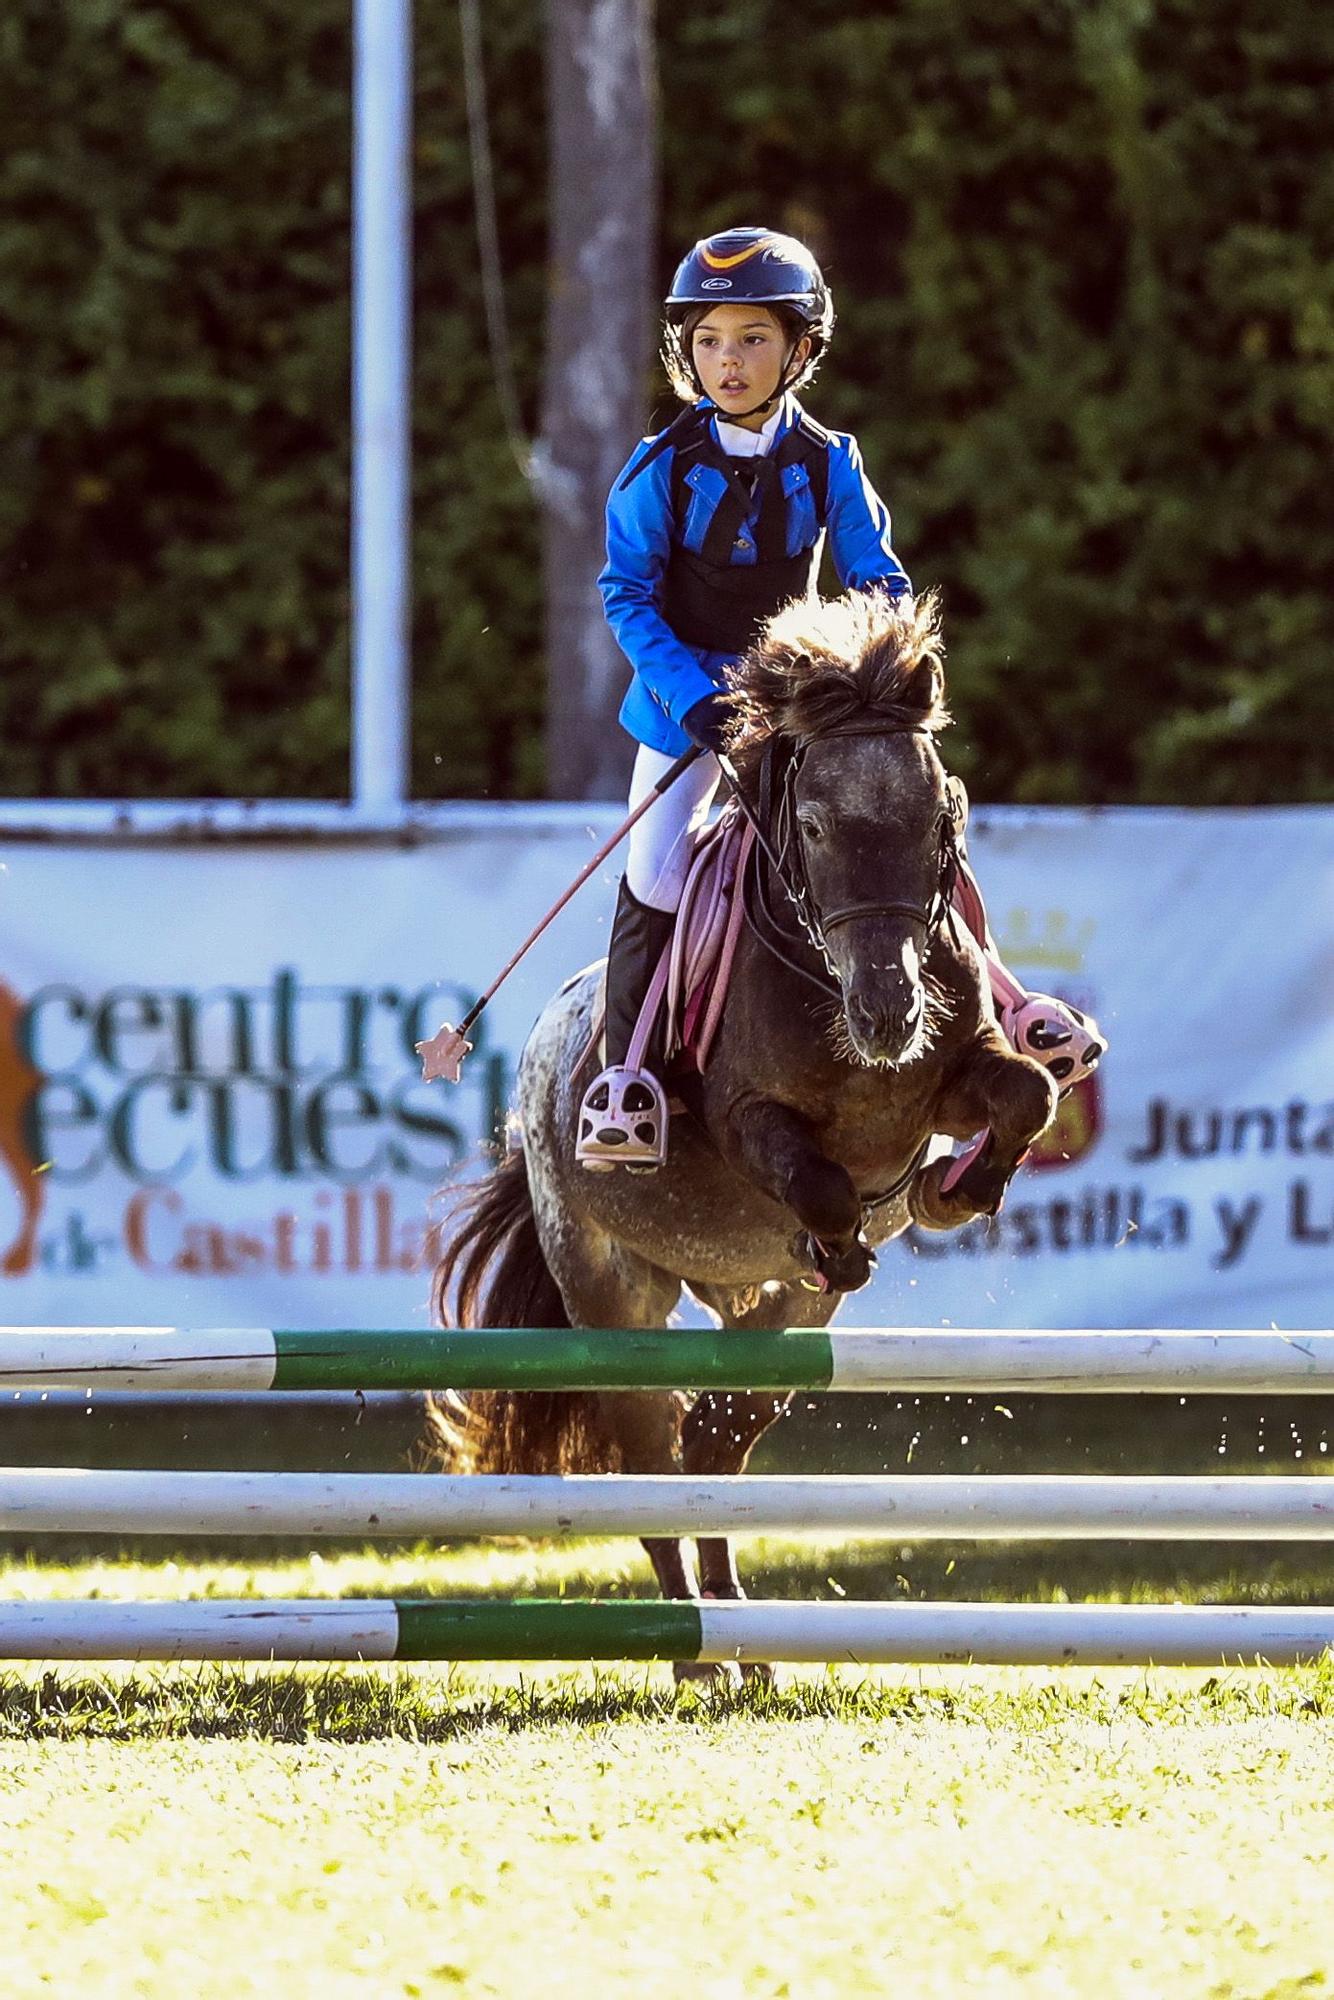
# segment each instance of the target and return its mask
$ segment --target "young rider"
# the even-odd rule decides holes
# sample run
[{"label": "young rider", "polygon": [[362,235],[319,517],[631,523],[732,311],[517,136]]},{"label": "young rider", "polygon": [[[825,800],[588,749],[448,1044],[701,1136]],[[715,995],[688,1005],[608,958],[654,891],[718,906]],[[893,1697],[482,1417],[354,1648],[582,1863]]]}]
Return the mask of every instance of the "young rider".
[{"label": "young rider", "polygon": [[[856,440],[814,424],[793,393],[812,377],[834,329],[833,303],[817,262],[796,238],[749,226],[705,238],[681,261],[666,302],[663,354],[673,385],[687,407],[665,431],[638,447],[608,500],[606,565],[599,579],[606,618],[635,671],[619,719],[639,745],[629,792],[633,810],[692,742],[705,751],[633,828],[610,941],[606,983],[606,1066],[587,1088],[580,1111],[576,1158],[592,1171],[623,1165],[651,1171],[665,1159],[668,1115],[663,1087],[649,1068],[626,1068],[627,1052],[654,968],[668,940],[688,869],[691,837],[706,817],[720,776],[717,760],[728,712],[721,698],[726,672],[778,607],[814,587],[824,535],[844,589],[881,588],[897,598],[912,586],[892,546],[888,511],[865,475]],[[1061,1047],[1072,1038],[1068,1019],[1058,1029]]]}]

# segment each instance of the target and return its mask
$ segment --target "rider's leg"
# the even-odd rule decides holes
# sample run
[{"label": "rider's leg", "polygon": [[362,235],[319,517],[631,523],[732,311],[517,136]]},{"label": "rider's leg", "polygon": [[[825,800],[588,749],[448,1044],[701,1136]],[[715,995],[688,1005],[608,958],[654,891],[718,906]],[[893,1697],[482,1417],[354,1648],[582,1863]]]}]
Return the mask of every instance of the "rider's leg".
[{"label": "rider's leg", "polygon": [[954,797],[959,869],[954,892],[953,905],[981,947],[985,958],[993,1001],[1000,1027],[1016,1050],[1045,1066],[1063,1092],[1093,1073],[1108,1046],[1095,1021],[1073,1005],[1051,995],[1028,992],[1003,963],[989,926],[980,888],[966,858],[963,839],[967,815],[967,796],[959,780],[950,780]]},{"label": "rider's leg", "polygon": [[[687,874],[692,837],[705,820],[720,775],[715,758],[707,755],[688,768],[631,830],[626,875],[621,884],[609,947],[606,981],[606,1066],[587,1089],[580,1109],[576,1156],[581,1165],[596,1171],[620,1164],[648,1171],[661,1164],[666,1154],[667,1110],[651,1047],[636,1052],[637,1062],[629,1064],[632,1040],[655,969],[668,943]],[[645,798],[674,760],[642,746],[636,758],[629,799],[631,811]]]}]

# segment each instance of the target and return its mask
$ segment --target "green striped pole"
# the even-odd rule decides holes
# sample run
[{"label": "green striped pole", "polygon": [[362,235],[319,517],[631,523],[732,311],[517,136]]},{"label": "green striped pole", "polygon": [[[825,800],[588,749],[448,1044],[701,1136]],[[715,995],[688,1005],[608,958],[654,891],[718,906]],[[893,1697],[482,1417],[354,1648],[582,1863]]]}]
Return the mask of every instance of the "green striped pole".
[{"label": "green striped pole", "polygon": [[736,1663],[1139,1665],[1299,1664],[1318,1660],[1334,1647],[1334,1607],[1043,1605],[751,1601],[745,1602],[370,1600],[0,1603],[0,1659],[484,1661],[513,1660],[664,1660]]},{"label": "green striped pole", "polygon": [[404,1331],[12,1327],[0,1329],[0,1385],[11,1389],[64,1387],[170,1391],[485,1389],[820,1391],[1130,1393],[1329,1393],[1334,1387],[1334,1332],[1088,1331],[1001,1332],[979,1329],[596,1330],[511,1328]]}]

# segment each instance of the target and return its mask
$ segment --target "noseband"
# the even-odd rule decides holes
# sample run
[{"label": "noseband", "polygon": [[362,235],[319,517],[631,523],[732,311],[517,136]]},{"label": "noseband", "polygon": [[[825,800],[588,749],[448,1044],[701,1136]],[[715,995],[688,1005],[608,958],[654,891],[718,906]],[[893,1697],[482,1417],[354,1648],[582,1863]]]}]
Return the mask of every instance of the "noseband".
[{"label": "noseband", "polygon": [[[753,810],[737,786],[733,795],[757,834],[749,878],[743,886],[743,906],[749,926],[762,944],[784,963],[826,991],[841,987],[827,937],[836,926],[865,917],[902,916],[922,929],[924,955],[945,920],[952,924],[951,901],[959,865],[955,821],[950,811],[942,814],[938,824],[939,853],[937,882],[928,906],[903,900],[859,902],[825,912],[818,910],[809,883],[796,815],[796,784],[809,742],[780,750],[779,739],[771,736],[760,756],[758,810]],[[797,933],[779,921],[772,907],[761,861],[761,849],[793,910],[799,930],[824,963],[827,979],[796,963],[782,947],[796,942]],[[932,733],[922,725],[884,717],[821,732],[819,739]]]}]

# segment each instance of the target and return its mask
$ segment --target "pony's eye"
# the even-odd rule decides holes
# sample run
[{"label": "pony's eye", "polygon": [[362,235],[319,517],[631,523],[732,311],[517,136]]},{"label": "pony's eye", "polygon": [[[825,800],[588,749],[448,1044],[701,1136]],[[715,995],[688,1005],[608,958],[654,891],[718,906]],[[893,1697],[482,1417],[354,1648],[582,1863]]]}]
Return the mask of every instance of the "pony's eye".
[{"label": "pony's eye", "polygon": [[824,829],[822,823],[814,818],[803,815],[799,817],[799,825],[803,838],[817,844],[824,836]]}]

